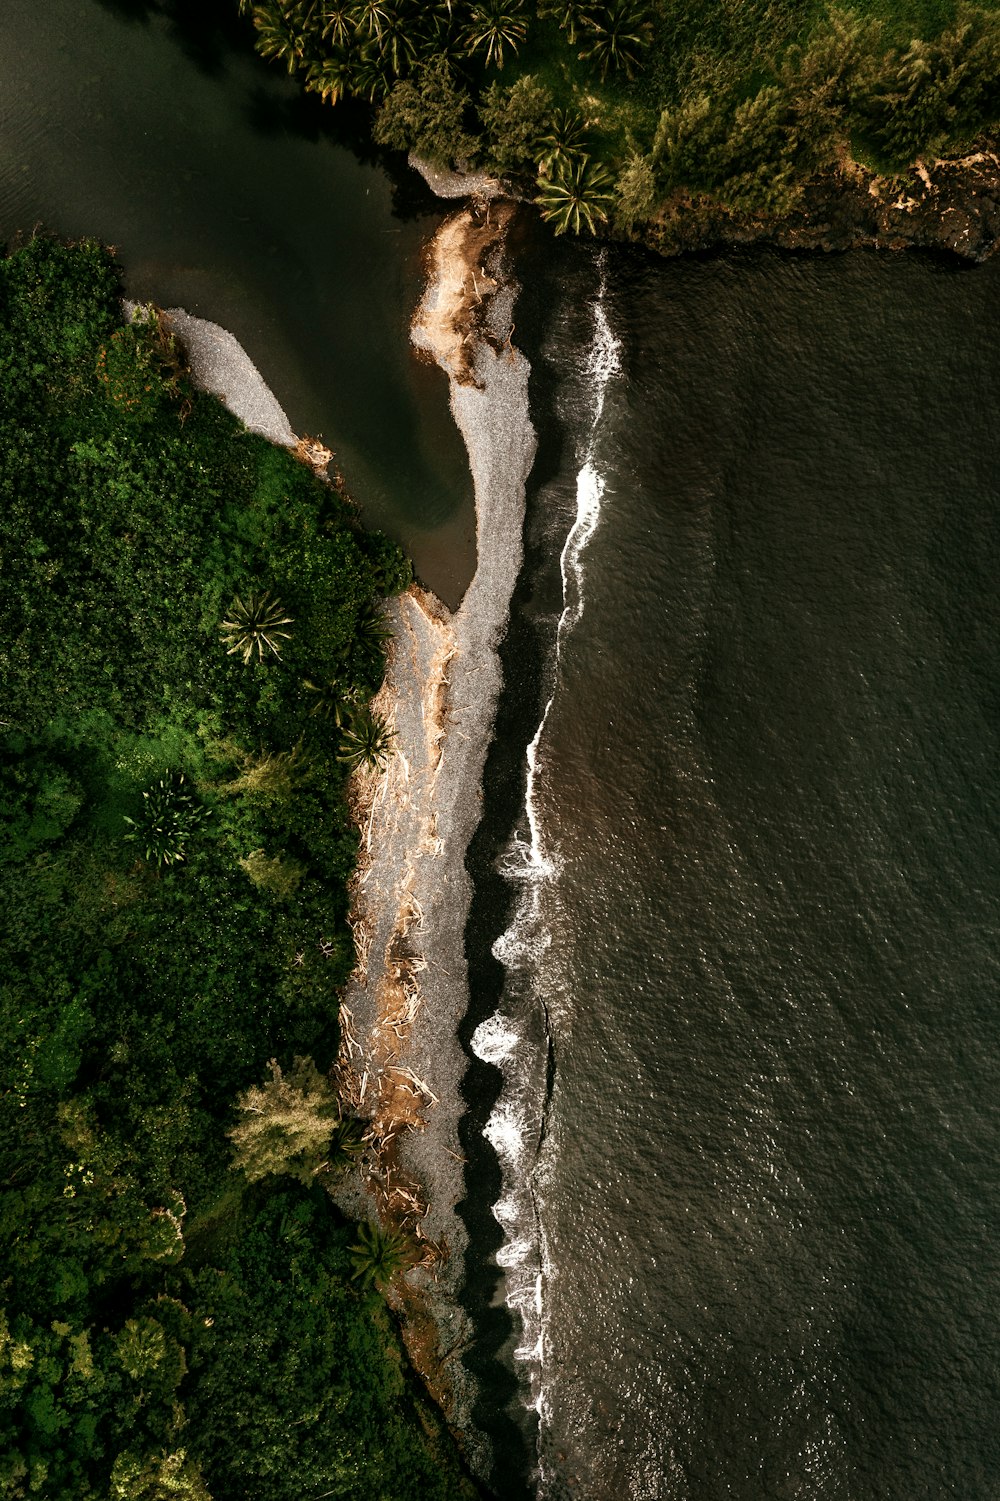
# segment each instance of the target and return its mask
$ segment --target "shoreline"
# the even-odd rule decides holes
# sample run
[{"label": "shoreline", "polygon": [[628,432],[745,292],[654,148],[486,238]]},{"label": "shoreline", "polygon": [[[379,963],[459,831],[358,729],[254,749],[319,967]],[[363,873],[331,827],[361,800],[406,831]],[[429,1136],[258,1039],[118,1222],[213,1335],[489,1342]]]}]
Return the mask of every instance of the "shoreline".
[{"label": "shoreline", "polygon": [[481,1476],[491,1463],[470,1417],[477,1392],[460,1359],[475,1331],[459,1300],[468,1236],[456,1208],[467,1197],[459,1127],[467,1110],[460,1089],[469,1061],[458,1034],[469,1007],[465,933],[473,887],[464,861],[482,812],[482,780],[501,684],[498,650],[521,565],[525,482],[536,452],[527,399],[528,363],[511,343],[514,288],[501,266],[506,231],[517,205],[476,202],[447,217],[428,247],[428,285],[410,334],[416,349],[439,364],[449,376],[451,409],[468,447],[477,511],[477,570],[461,605],[454,613],[416,585],[390,605],[395,634],[377,707],[396,730],[396,751],[383,775],[356,774],[354,813],[363,838],[350,918],[357,939],[358,964],[345,996],[338,1084],[361,1112],[370,1114],[371,1158],[337,1199],[355,1214],[374,1204],[383,1220],[413,1235],[420,1253],[418,1264],[390,1292],[412,1361]]},{"label": "shoreline", "polygon": [[[852,250],[892,251],[919,250],[952,255],[970,265],[982,264],[1000,250],[1000,140],[985,138],[963,156],[919,161],[890,178],[849,158],[803,184],[800,203],[786,214],[769,216],[733,211],[711,196],[678,189],[662,203],[653,218],[637,225],[632,232],[605,227],[595,238],[602,242],[640,246],[666,258],[690,254],[722,253],[737,248],[768,247],[791,251],[837,253]],[[532,202],[510,182],[478,173],[449,172],[435,168],[410,153],[409,164],[440,198],[472,197]]]},{"label": "shoreline", "polygon": [[[252,432],[264,437],[274,444],[290,449],[297,458],[311,467],[316,474],[344,494],[344,484],[339,472],[329,473],[335,453],[318,440],[295,433],[284,410],[255,364],[235,336],[219,324],[193,315],[180,306],[159,310],[162,326],[167,334],[175,336],[183,351],[185,364],[198,388],[213,395]],[[145,304],[126,298],[121,303],[128,318]]]},{"label": "shoreline", "polygon": [[982,264],[1000,248],[1000,157],[991,142],[961,158],[919,162],[896,177],[888,179],[854,161],[845,161],[833,171],[804,184],[801,203],[785,216],[764,217],[732,212],[713,199],[679,191],[666,201],[654,219],[638,227],[633,236],[613,235],[618,242],[642,245],[664,257],[766,245],[784,250],[831,253],[852,250],[901,251],[917,249],[951,254],[970,264]]},{"label": "shoreline", "polygon": [[[476,495],[478,568],[461,605],[455,612],[417,583],[387,604],[391,639],[384,680],[372,706],[395,731],[395,751],[384,774],[356,772],[347,787],[351,812],[360,834],[358,864],[348,889],[357,960],[340,1005],[341,1045],[331,1075],[347,1108],[367,1118],[368,1159],[333,1190],[336,1204],[354,1218],[377,1218],[409,1232],[420,1252],[415,1266],[386,1290],[412,1365],[479,1474],[490,1468],[470,1416],[476,1393],[459,1360],[474,1332],[458,1300],[467,1236],[456,1209],[466,1194],[459,1127],[466,1111],[459,1089],[469,1061],[458,1036],[469,1002],[464,943],[473,887],[464,860],[481,815],[481,784],[500,688],[499,642],[520,568],[525,484],[536,446],[527,406],[528,363],[511,344],[514,287],[506,281],[500,264],[506,232],[517,206],[483,199],[448,216],[427,248],[428,288],[412,319],[411,336],[417,356],[436,361],[449,377],[451,411],[467,445]],[[164,314],[168,332],[176,334],[195,384],[213,393],[252,430],[295,452],[336,486],[331,450],[295,434],[285,413],[239,341],[221,326],[173,307]]]}]

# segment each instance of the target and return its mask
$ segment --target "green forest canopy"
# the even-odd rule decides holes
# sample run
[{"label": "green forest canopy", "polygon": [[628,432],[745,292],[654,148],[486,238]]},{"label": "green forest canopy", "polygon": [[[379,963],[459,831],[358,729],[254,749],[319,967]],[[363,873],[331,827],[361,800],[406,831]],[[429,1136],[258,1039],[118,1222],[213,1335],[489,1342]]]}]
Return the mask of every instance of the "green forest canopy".
[{"label": "green forest canopy", "polygon": [[357,843],[344,806],[342,747],[384,673],[380,598],[406,584],[409,570],[395,545],[362,529],[349,503],[289,454],[245,430],[216,400],[195,391],[170,336],[151,309],[125,320],[117,271],[106,249],[37,238],[0,261],[0,909],[4,914],[0,997],[0,1497],[72,1501],[334,1497],[448,1498],[470,1494],[440,1424],[413,1393],[382,1299],[356,1280],[355,1229],[337,1215],[314,1167],[300,1160],[292,1178],[233,1171],[232,1144],[237,1101],[285,1061],[315,1094],[336,1050],[338,993],[353,961],[344,890]]},{"label": "green forest canopy", "polygon": [[375,136],[382,144],[415,151],[439,165],[459,163],[534,179],[537,202],[557,231],[611,223],[621,232],[637,231],[673,194],[706,194],[734,211],[771,214],[790,211],[811,176],[851,159],[889,176],[926,157],[959,152],[1000,119],[1000,14],[996,0],[708,0],[297,0],[239,0],[240,8],[252,15],[261,54],[282,62],[324,99],[361,98],[376,106]]}]

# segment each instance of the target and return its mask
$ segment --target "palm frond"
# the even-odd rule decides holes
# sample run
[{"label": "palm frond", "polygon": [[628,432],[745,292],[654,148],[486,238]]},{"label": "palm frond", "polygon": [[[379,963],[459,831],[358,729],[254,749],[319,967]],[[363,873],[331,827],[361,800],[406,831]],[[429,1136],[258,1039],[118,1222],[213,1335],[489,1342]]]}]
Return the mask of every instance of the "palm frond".
[{"label": "palm frond", "polygon": [[232,618],[221,621],[220,631],[224,639],[229,643],[227,655],[240,654],[248,664],[256,651],[258,660],[263,660],[266,649],[280,659],[280,652],[275,641],[291,639],[290,633],[281,628],[293,623],[293,618],[283,615],[283,607],[277,598],[272,599],[269,590],[261,594],[250,594],[245,603],[238,595],[234,599],[230,613]]}]

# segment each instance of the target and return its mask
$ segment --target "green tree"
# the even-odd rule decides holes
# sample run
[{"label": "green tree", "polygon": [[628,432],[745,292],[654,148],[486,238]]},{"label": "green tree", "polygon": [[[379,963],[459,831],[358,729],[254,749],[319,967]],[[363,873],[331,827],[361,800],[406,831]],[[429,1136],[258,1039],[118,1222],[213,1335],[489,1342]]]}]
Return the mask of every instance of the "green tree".
[{"label": "green tree", "polygon": [[269,893],[279,901],[289,901],[299,888],[306,871],[302,863],[277,855],[268,857],[262,847],[240,859],[239,863],[255,887]]},{"label": "green tree", "polygon": [[156,1320],[147,1317],[142,1319],[129,1319],[113,1341],[118,1358],[128,1375],[137,1382],[149,1378],[163,1362],[167,1354],[167,1336],[162,1326]]},{"label": "green tree", "polygon": [[919,156],[943,153],[950,143],[970,136],[983,119],[995,114],[1000,102],[1000,16],[966,4],[959,4],[953,24],[929,41],[916,37],[883,68],[872,92],[870,105],[876,139],[894,166],[903,167]]},{"label": "green tree", "polygon": [[270,1061],[271,1078],[262,1086],[254,1086],[238,1097],[239,1122],[227,1133],[235,1146],[233,1164],[252,1182],[271,1175],[288,1174],[308,1184],[324,1164],[330,1140],[340,1117],[338,1101],[329,1081],[321,1075],[310,1058],[297,1057],[286,1077],[275,1059]]},{"label": "green tree", "polygon": [[173,1452],[142,1456],[132,1451],[127,1451],[117,1456],[112,1469],[109,1501],[212,1501],[199,1464],[189,1456],[184,1448]]},{"label": "green tree", "polygon": [[471,160],[478,150],[479,140],[465,129],[464,120],[470,102],[468,92],[461,84],[447,58],[442,56],[418,68],[413,78],[396,83],[376,116],[374,134],[377,143],[400,150],[412,150],[419,156],[439,166]]},{"label": "green tree", "polygon": [[616,186],[615,224],[626,230],[632,230],[652,217],[656,209],[659,196],[656,173],[650,158],[637,152],[630,157],[619,175]]},{"label": "green tree", "polygon": [[479,111],[489,148],[490,166],[500,172],[519,171],[536,162],[542,141],[553,122],[553,98],[548,87],[529,74],[522,77],[510,88],[503,89],[494,81],[485,93]]}]

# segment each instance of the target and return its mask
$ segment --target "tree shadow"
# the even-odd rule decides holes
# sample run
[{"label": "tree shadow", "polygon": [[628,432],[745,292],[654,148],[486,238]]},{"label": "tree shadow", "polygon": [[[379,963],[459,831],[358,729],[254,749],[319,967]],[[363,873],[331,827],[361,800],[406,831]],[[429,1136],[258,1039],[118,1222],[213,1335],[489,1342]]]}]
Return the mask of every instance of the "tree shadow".
[{"label": "tree shadow", "polygon": [[314,145],[324,141],[350,151],[362,165],[383,169],[392,186],[392,216],[404,221],[442,213],[442,204],[417,172],[408,167],[405,154],[377,146],[372,137],[373,107],[360,99],[341,100],[335,107],[304,89],[301,79],[262,59],[254,48],[254,27],[250,18],[239,14],[234,0],[94,0],[102,9],[128,25],[146,25],[158,18],[166,21],[166,34],[195,68],[208,77],[220,77],[233,57],[252,59],[260,79],[250,88],[245,119],[255,133],[270,139],[290,136]]},{"label": "tree shadow", "polygon": [[101,8],[126,24],[147,25],[157,17],[167,21],[167,33],[193,65],[208,76],[219,76],[224,70],[228,56],[253,50],[253,25],[249,18],[240,15],[234,0],[95,0]]},{"label": "tree shadow", "polygon": [[95,0],[100,7],[122,21],[137,24],[148,24],[152,15],[161,13],[162,8],[159,0]]},{"label": "tree shadow", "polygon": [[189,61],[206,76],[215,77],[222,73],[230,56],[252,50],[254,30],[250,18],[240,15],[233,0],[165,0],[163,11],[169,20],[169,34]]}]

